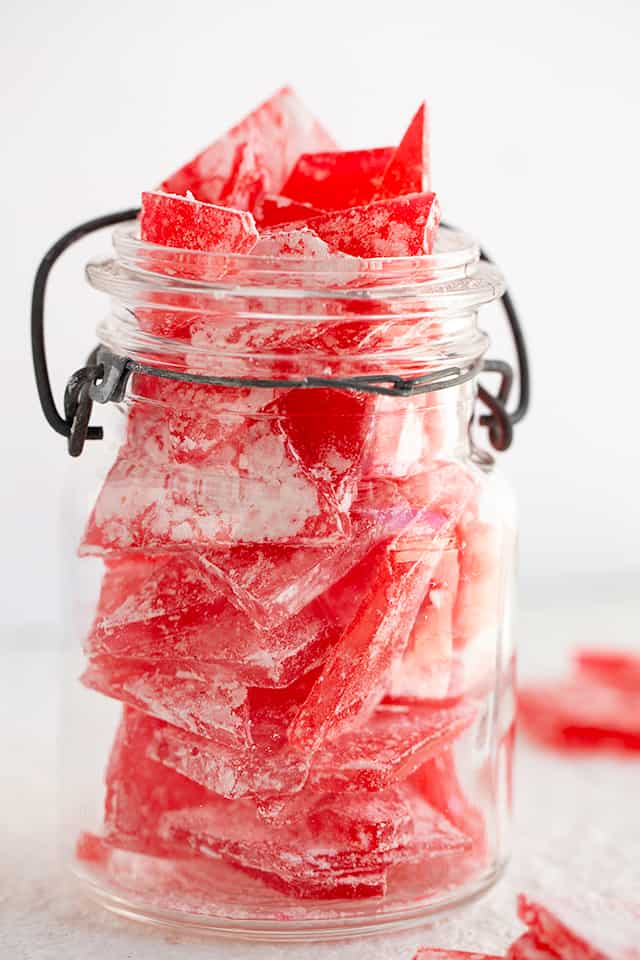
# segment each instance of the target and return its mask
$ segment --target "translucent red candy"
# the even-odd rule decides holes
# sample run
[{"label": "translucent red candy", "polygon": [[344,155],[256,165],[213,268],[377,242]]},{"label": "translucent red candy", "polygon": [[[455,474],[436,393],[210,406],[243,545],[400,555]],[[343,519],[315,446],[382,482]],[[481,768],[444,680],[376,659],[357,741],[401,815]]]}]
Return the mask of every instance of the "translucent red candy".
[{"label": "translucent red candy", "polygon": [[289,795],[298,793],[305,784],[313,791],[379,791],[387,788],[405,777],[463,732],[474,719],[475,711],[471,706],[450,708],[424,707],[414,709],[384,704],[370,718],[366,726],[344,734],[318,751],[312,759],[287,745],[287,731],[304,697],[311,678],[277,694],[270,690],[266,697],[258,691],[252,691],[251,733],[254,746],[250,749],[210,741],[156,720],[150,753],[154,758],[212,791],[228,798],[281,796],[288,805]]},{"label": "translucent red candy", "polygon": [[336,249],[356,257],[368,257],[419,256],[432,252],[440,217],[438,201],[434,193],[421,193],[378,201],[341,211],[331,212],[310,220],[307,225],[322,239]]},{"label": "translucent red candy", "polygon": [[318,663],[322,655],[348,622],[357,603],[346,582],[343,590],[337,585],[327,598],[319,598],[282,625],[262,629],[229,599],[223,585],[207,575],[197,557],[172,554],[166,557],[136,560],[133,555],[111,562],[104,577],[95,623],[85,645],[86,653],[92,657],[108,654],[121,660],[136,659],[149,663],[178,660],[201,669],[217,665],[232,671],[233,678],[247,686],[287,686]]},{"label": "translucent red candy", "polygon": [[453,607],[457,596],[459,575],[458,551],[454,549],[445,549],[440,558],[427,586],[412,628],[404,655],[396,664],[392,675],[391,694],[395,697],[425,699],[445,697],[450,686],[453,654]]},{"label": "translucent red candy", "polygon": [[183,167],[163,182],[162,189],[168,193],[183,194],[189,189],[197,199],[211,203],[223,203],[230,206],[244,206],[249,210],[260,195],[268,193],[278,193],[300,154],[306,151],[335,149],[335,142],[309,112],[290,88],[284,87],[257,108]]},{"label": "translucent red candy", "polygon": [[640,699],[635,691],[631,692],[604,686],[592,680],[577,678],[536,686],[530,684],[520,689],[518,697],[518,713],[521,724],[530,736],[548,746],[570,750],[609,749],[640,752]]},{"label": "translucent red candy", "polygon": [[261,230],[281,224],[294,222],[302,222],[320,214],[324,212],[308,203],[297,201],[281,195],[265,195],[261,200],[259,205],[255,212],[255,218]]},{"label": "translucent red candy", "polygon": [[610,650],[579,650],[574,656],[574,662],[580,674],[606,686],[624,691],[633,692],[640,696],[640,655],[631,652]]},{"label": "translucent red candy", "polygon": [[422,193],[430,191],[430,158],[428,116],[427,106],[424,102],[417,111],[399,145],[392,154],[384,171],[377,193],[378,198],[395,197],[412,193]]},{"label": "translucent red candy", "polygon": [[185,197],[175,196],[158,192],[143,192],[142,197],[142,206],[140,218],[140,231],[142,240],[159,245],[197,251],[222,251],[230,253],[248,253],[255,245],[258,235],[254,220],[250,213],[221,206],[204,203]]},{"label": "translucent red candy", "polygon": [[246,686],[230,671],[219,665],[187,663],[175,659],[149,662],[144,660],[101,655],[93,658],[83,673],[80,680],[85,686],[195,733],[210,738],[246,742],[249,736],[248,724],[249,720]]},{"label": "translucent red candy", "polygon": [[510,946],[506,956],[506,960],[559,960],[558,954],[541,945],[537,939],[530,933],[526,933],[521,936]]},{"label": "translucent red candy", "polygon": [[283,195],[295,201],[309,204],[322,210],[339,210],[371,202],[380,185],[383,174],[394,152],[392,147],[374,149],[302,154],[281,190]]},{"label": "translucent red candy", "polygon": [[548,951],[550,957],[557,957],[561,960],[640,960],[640,906],[636,903],[614,900],[594,894],[556,899],[550,908],[521,894],[518,898],[518,916],[529,928],[530,941],[519,945],[518,952],[511,954],[518,960],[537,960],[533,947]]},{"label": "translucent red candy", "polygon": [[365,719],[385,694],[385,679],[404,652],[411,627],[433,570],[432,563],[427,555],[405,563],[395,558],[383,544],[370,560],[370,583],[355,618],[326,659],[316,683],[289,732],[290,742],[301,749],[316,750],[321,743],[348,728],[354,721]]},{"label": "translucent red candy", "polygon": [[[384,888],[384,874],[387,867],[407,861],[423,860],[465,849],[467,840],[409,789],[405,788],[377,795],[376,800],[365,798],[359,808],[343,809],[338,798],[325,804],[326,820],[320,810],[312,810],[312,824],[306,815],[281,826],[265,824],[252,801],[237,801],[231,807],[228,801],[213,798],[198,809],[169,812],[160,822],[160,833],[166,841],[209,856],[220,856],[243,869],[257,872],[269,883],[279,887],[284,883],[300,897],[317,897],[336,889],[345,890],[356,879],[381,874]],[[403,822],[392,827],[391,819],[400,817]]]},{"label": "translucent red candy", "polygon": [[106,774],[105,817],[105,840],[110,844],[146,854],[161,856],[173,851],[159,836],[158,827],[161,816],[170,810],[199,805],[207,799],[207,793],[202,787],[149,759],[147,755],[149,740],[157,721],[129,707],[125,707],[112,749]]}]

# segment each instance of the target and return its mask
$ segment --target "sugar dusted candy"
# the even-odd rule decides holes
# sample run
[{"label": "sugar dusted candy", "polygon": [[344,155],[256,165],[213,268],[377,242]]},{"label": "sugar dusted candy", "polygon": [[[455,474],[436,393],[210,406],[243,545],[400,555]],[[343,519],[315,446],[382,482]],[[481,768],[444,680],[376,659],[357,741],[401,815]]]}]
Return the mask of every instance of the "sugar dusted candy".
[{"label": "sugar dusted candy", "polygon": [[413,193],[422,193],[430,190],[430,163],[428,107],[424,102],[417,111],[399,145],[389,158],[377,192],[378,197],[390,197]]},{"label": "sugar dusted candy", "polygon": [[262,230],[282,224],[295,222],[300,223],[305,221],[324,212],[323,210],[315,207],[308,203],[293,200],[285,196],[272,194],[264,196],[255,212],[256,221]]},{"label": "sugar dusted candy", "polygon": [[509,948],[506,955],[506,960],[560,960],[559,955],[553,951],[543,946],[532,933],[525,933],[514,942]]},{"label": "sugar dusted candy", "polygon": [[[162,183],[162,189],[170,193],[183,194],[189,189],[197,199],[211,203],[239,204],[246,196],[247,202],[264,193],[278,193],[300,154],[306,151],[335,149],[335,144],[330,136],[309,112],[291,88],[285,86]],[[253,189],[247,195],[246,182],[251,174],[254,184]]]},{"label": "sugar dusted candy", "polygon": [[144,192],[142,196],[142,207],[140,221],[141,238],[150,243],[187,250],[212,251],[222,251],[228,253],[247,253],[255,246],[258,236],[254,220],[250,213],[225,207],[200,202],[188,197],[182,197],[156,192]]},{"label": "sugar dusted candy", "polygon": [[307,225],[323,240],[338,250],[356,257],[414,257],[431,253],[440,217],[438,201],[434,193],[417,193],[401,197],[382,200],[340,211],[330,212],[309,221]]},{"label": "sugar dusted candy", "polygon": [[393,155],[393,149],[384,147],[370,150],[338,151],[304,154],[300,156],[293,170],[282,188],[282,194],[295,201],[309,204],[322,210],[339,210],[367,203],[372,200],[381,183],[383,174]]},{"label": "sugar dusted candy", "polygon": [[546,898],[544,904],[523,894],[518,896],[518,916],[527,926],[532,937],[544,949],[563,960],[638,960],[640,956],[640,906],[637,902],[611,899],[589,892],[582,895],[553,896],[550,900]]}]

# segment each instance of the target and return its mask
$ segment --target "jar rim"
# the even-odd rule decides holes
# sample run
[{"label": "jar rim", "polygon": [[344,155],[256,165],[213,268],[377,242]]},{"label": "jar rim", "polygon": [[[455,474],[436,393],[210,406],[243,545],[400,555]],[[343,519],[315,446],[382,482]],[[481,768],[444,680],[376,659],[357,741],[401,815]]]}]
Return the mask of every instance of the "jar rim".
[{"label": "jar rim", "polygon": [[272,256],[184,250],[141,241],[134,226],[127,224],[113,230],[114,257],[92,259],[87,266],[88,280],[96,289],[122,300],[137,299],[147,291],[171,293],[187,290],[205,295],[231,297],[275,296],[284,298],[319,297],[326,299],[427,299],[431,309],[449,309],[453,306],[473,309],[498,298],[504,291],[505,285],[501,272],[493,265],[480,260],[479,246],[466,232],[450,227],[440,227],[433,254],[411,257],[352,258],[342,255],[325,259],[311,256]]}]

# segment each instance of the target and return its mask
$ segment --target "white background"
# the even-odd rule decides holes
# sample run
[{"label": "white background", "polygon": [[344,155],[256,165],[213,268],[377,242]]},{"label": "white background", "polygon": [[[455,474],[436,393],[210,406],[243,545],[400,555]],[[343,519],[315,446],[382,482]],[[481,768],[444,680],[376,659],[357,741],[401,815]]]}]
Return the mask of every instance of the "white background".
[{"label": "white background", "polygon": [[[70,226],[97,214],[137,203],[139,190],[152,186],[282,83],[291,82],[346,147],[396,142],[421,98],[427,96],[432,108],[435,183],[447,218],[480,236],[503,266],[525,319],[533,360],[535,406],[504,463],[518,490],[522,516],[522,587],[579,576],[595,592],[639,572],[640,529],[637,377],[640,361],[638,254],[640,152],[638,146],[640,4],[632,0],[540,0],[536,3],[434,0],[270,2],[238,0],[51,3],[5,0],[0,15],[1,178],[0,191],[0,268],[2,280],[2,501],[2,618],[5,623],[53,620],[58,614],[56,531],[58,493],[70,468],[63,441],[46,428],[37,407],[28,354],[28,304],[31,275],[48,244]],[[48,315],[56,393],[93,344],[92,329],[107,305],[83,285],[82,262],[106,246],[107,237],[90,241],[59,268],[51,292]]]}]

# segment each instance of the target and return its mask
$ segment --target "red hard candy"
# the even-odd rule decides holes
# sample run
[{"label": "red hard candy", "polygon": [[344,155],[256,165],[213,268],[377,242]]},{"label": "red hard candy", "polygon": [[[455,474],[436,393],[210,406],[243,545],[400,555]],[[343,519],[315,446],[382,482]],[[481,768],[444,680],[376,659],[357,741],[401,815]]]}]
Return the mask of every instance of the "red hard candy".
[{"label": "red hard candy", "polygon": [[634,692],[640,696],[640,655],[631,652],[610,650],[580,650],[574,656],[574,661],[578,669],[579,673],[605,686],[625,691]]},{"label": "red hard candy", "polygon": [[397,149],[393,153],[384,171],[377,194],[379,198],[395,197],[412,193],[422,193],[430,191],[430,169],[429,126],[427,104],[422,103],[412,120]]},{"label": "red hard candy", "polygon": [[325,652],[338,638],[357,610],[359,600],[354,576],[348,576],[294,616],[277,626],[259,627],[229,600],[228,593],[216,579],[205,573],[196,555],[171,555],[137,563],[130,556],[110,563],[104,578],[94,624],[85,645],[85,651],[91,658],[106,654],[121,659],[132,658],[148,662],[179,661],[202,670],[221,664],[223,677],[227,668],[238,682],[248,686],[286,686],[317,665]]},{"label": "red hard candy", "polygon": [[521,936],[510,946],[506,956],[506,960],[559,960],[558,954],[542,946],[531,933],[526,933]]},{"label": "red hard candy", "polygon": [[91,659],[80,679],[85,686],[189,731],[211,739],[247,743],[249,736],[249,712],[246,686],[238,680],[234,673],[219,664],[211,665],[175,660],[150,661],[101,655]]},{"label": "red hard candy", "polygon": [[385,545],[381,545],[370,559],[370,584],[352,624],[348,626],[338,643],[330,653],[310,694],[289,731],[290,742],[299,749],[315,751],[325,740],[333,738],[357,721],[365,718],[383,698],[387,691],[391,669],[404,652],[412,624],[432,573],[432,566],[425,557],[404,563],[395,559]]},{"label": "red hard candy", "polygon": [[640,906],[636,903],[627,903],[593,894],[555,899],[551,907],[520,894],[518,898],[518,916],[529,928],[529,932],[542,947],[564,960],[638,960],[640,956]]},{"label": "red hard candy", "polygon": [[[324,888],[327,895],[341,896],[346,879],[382,873],[393,864],[457,851],[466,848],[467,840],[409,790],[395,790],[391,796],[378,795],[376,804],[369,797],[351,817],[342,815],[339,803],[334,803],[335,817],[326,820],[321,831],[312,829],[304,816],[282,825],[267,824],[261,819],[254,802],[215,799],[197,809],[170,812],[163,817],[159,831],[167,842],[183,846],[189,851],[220,857],[241,868],[257,872],[265,881],[279,887],[282,881],[301,897],[318,896],[318,891]],[[406,823],[394,840],[389,832],[392,813],[399,814],[400,807]],[[354,845],[350,829],[363,832],[370,840],[363,845],[361,837]],[[378,843],[380,827],[390,843]]]},{"label": "red hard candy", "polygon": [[472,840],[476,852],[482,854],[486,848],[486,829],[484,816],[481,810],[470,801],[461,784],[457,772],[455,755],[451,746],[447,746],[426,761],[413,775],[411,779],[416,788],[432,807],[444,815],[451,823]]},{"label": "red hard candy", "polygon": [[300,223],[323,213],[323,209],[316,208],[309,203],[300,202],[281,195],[267,195],[262,198],[258,207],[255,212],[255,218],[261,231],[281,224],[295,222]]},{"label": "red hard candy", "polygon": [[[335,149],[335,142],[309,112],[290,88],[284,87],[175,173],[163,182],[162,190],[182,195],[189,189],[197,199],[212,203],[227,202],[232,198],[238,205],[246,196],[246,204],[252,203],[257,195],[268,193],[278,193],[300,154],[306,151]],[[248,179],[251,183],[251,190],[247,192],[246,185]]]},{"label": "red hard candy", "polygon": [[499,525],[478,520],[472,510],[463,515],[457,529],[459,549],[459,581],[453,616],[454,643],[458,647],[463,647],[482,632],[497,625],[501,616],[501,585],[503,534]]},{"label": "red hard candy", "polygon": [[340,210],[370,202],[380,185],[383,174],[394,152],[393,148],[307,153],[301,154],[281,191],[283,195],[295,201],[310,204],[322,210]]},{"label": "red hard candy", "polygon": [[394,698],[425,699],[445,697],[450,686],[453,652],[453,609],[457,594],[459,570],[457,549],[446,549],[438,562],[413,625],[404,656],[394,669],[390,691]]},{"label": "red hard candy", "polygon": [[407,257],[420,256],[432,252],[440,216],[437,198],[434,193],[423,193],[378,201],[346,210],[327,213],[308,222],[308,226],[323,240],[336,249],[353,256],[367,258],[403,256]]},{"label": "red hard candy", "polygon": [[164,764],[216,793],[229,798],[252,797],[266,798],[280,796],[282,807],[298,803],[289,796],[300,792],[305,784],[314,793],[335,793],[385,790],[404,778],[458,737],[474,719],[475,709],[468,705],[446,708],[382,705],[364,726],[345,734],[318,750],[311,763],[309,757],[289,748],[286,741],[287,728],[304,698],[311,676],[282,691],[251,691],[252,704],[251,727],[253,747],[248,749],[212,742],[156,720],[149,754]]},{"label": "red hard candy", "polygon": [[246,419],[244,430],[237,435],[236,441],[216,448],[208,458],[206,471],[188,464],[175,464],[141,458],[139,446],[123,445],[100,491],[81,546],[81,554],[101,554],[113,551],[202,548],[241,543],[331,543],[343,537],[348,519],[339,508],[328,483],[312,478],[297,459],[277,420]]},{"label": "red hard candy", "polygon": [[518,699],[518,715],[522,726],[532,738],[557,749],[577,750],[604,749],[640,751],[640,702],[636,693],[603,686],[593,680],[577,678],[572,680],[535,686],[528,685],[520,689]]},{"label": "red hard candy", "polygon": [[105,818],[105,840],[110,844],[150,855],[161,856],[174,852],[159,837],[158,826],[161,815],[169,810],[199,805],[207,799],[207,792],[200,786],[148,758],[147,753],[150,738],[158,722],[131,708],[125,707],[112,749],[106,775]]},{"label": "red hard candy", "polygon": [[140,220],[141,239],[150,243],[187,250],[206,251],[219,251],[231,253],[248,253],[255,245],[258,235],[252,215],[248,212],[201,202],[185,197],[156,192],[143,192]]}]

